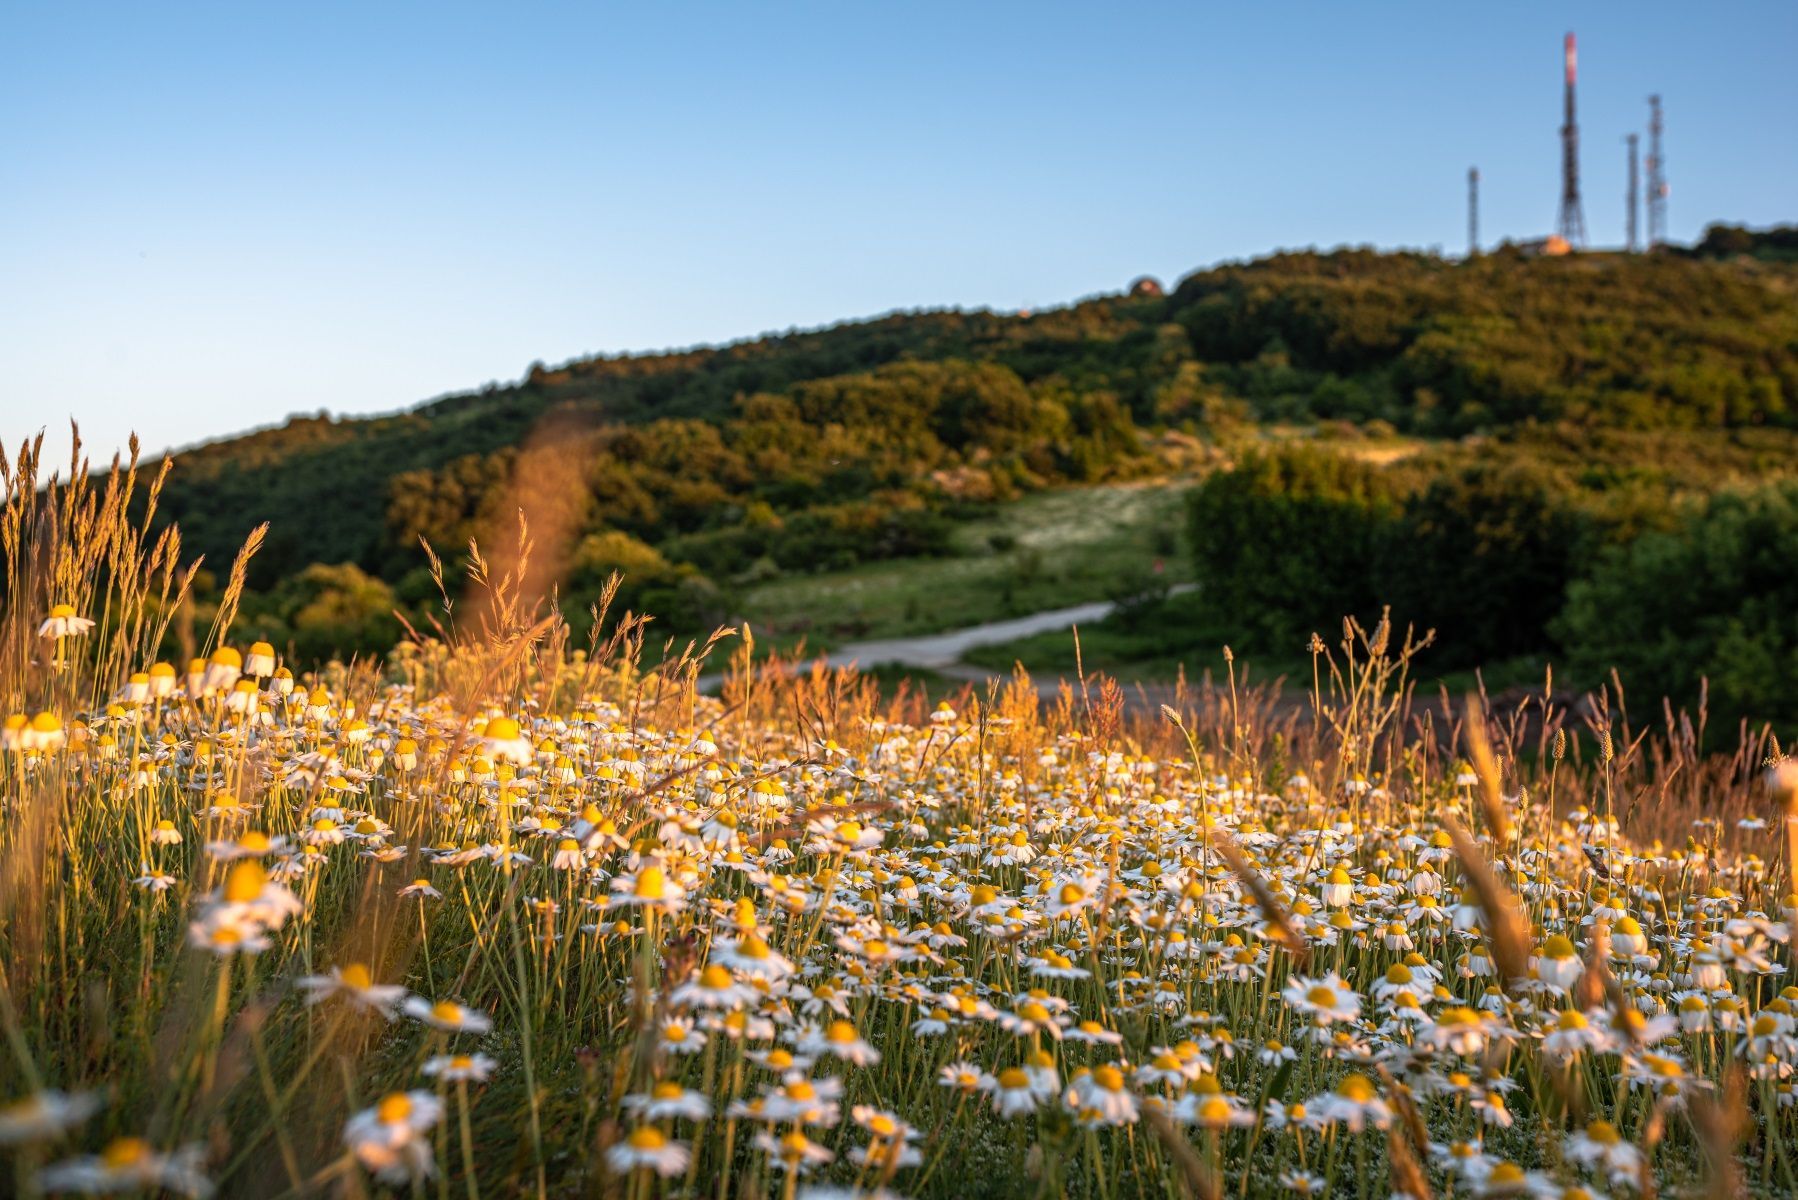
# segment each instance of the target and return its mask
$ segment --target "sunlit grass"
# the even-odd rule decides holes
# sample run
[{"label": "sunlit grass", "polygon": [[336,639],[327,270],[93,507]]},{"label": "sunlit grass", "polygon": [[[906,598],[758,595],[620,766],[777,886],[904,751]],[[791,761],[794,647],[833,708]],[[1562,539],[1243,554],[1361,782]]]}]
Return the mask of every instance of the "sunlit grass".
[{"label": "sunlit grass", "polygon": [[847,570],[774,580],[748,589],[741,606],[748,621],[786,643],[804,637],[808,650],[819,651],[850,641],[938,632],[1111,597],[1122,576],[1151,574],[1160,562],[1160,577],[1171,584],[1191,579],[1191,562],[1174,531],[1181,530],[1185,481],[1156,481],[1151,483],[1106,485],[1046,492],[1000,506],[992,516],[964,524],[955,531],[953,557],[872,563]]}]

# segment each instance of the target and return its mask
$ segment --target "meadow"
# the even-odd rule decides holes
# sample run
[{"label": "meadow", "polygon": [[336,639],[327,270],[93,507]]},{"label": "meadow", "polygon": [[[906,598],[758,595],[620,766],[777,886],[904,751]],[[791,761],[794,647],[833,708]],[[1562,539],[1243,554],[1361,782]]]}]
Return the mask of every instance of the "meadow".
[{"label": "meadow", "polygon": [[956,524],[944,557],[869,563],[848,570],[777,579],[748,588],[739,607],[754,628],[766,631],[780,644],[804,643],[815,652],[847,640],[928,634],[1091,601],[1113,599],[1133,588],[1167,587],[1192,580],[1194,565],[1180,533],[1187,481],[1177,478],[1046,491],[999,506],[989,515]]},{"label": "meadow", "polygon": [[[1349,621],[1315,641],[1301,695],[1239,686],[1226,653],[1213,688],[1175,690],[1161,713],[1131,714],[1117,684],[1084,680],[1047,702],[1024,675],[934,704],[849,673],[779,669],[727,632],[648,665],[641,621],[612,621],[586,646],[531,591],[528,540],[458,575],[433,558],[437,611],[388,654],[316,666],[236,636],[236,605],[261,534],[252,535],[198,622],[178,532],[153,525],[160,482],[124,468],[48,482],[30,448],[6,464],[0,730],[0,1174],[15,1196],[133,1192],[242,1196],[1083,1196],[1561,1197],[1792,1194],[1798,990],[1788,986],[1794,772],[1764,733],[1709,753],[1703,712],[1633,714],[1616,688],[1565,708],[1550,689],[1510,706],[1419,695],[1406,631]],[[699,672],[734,662],[720,698],[698,694]]]}]

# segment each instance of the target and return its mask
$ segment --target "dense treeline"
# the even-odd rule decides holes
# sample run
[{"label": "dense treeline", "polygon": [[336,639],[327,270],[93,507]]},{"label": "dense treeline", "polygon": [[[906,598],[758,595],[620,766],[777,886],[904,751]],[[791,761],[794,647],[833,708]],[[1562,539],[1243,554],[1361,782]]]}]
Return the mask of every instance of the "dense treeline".
[{"label": "dense treeline", "polygon": [[1173,298],[1198,358],[1222,365],[1208,374],[1229,390],[1252,401],[1258,414],[1383,420],[1419,434],[1456,435],[1526,423],[1696,428],[1787,422],[1798,399],[1798,360],[1792,352],[1798,322],[1788,273],[1670,256],[1584,256],[1531,260],[1509,249],[1468,262],[1366,253],[1302,256],[1205,273],[1184,283]]},{"label": "dense treeline", "polygon": [[[1612,512],[1638,464],[1606,438],[1706,430],[1715,438],[1798,425],[1798,269],[1785,261],[1789,230],[1758,233],[1718,226],[1691,252],[1530,259],[1509,248],[1467,261],[1359,250],[1289,254],[1197,272],[1166,294],[1111,295],[1040,313],[920,312],[678,353],[587,358],[398,414],[368,419],[296,418],[285,426],[181,452],[161,510],[218,572],[255,523],[272,523],[251,571],[252,612],[302,646],[380,644],[389,627],[349,637],[353,624],[317,613],[425,605],[432,591],[416,543],[423,537],[445,553],[512,527],[514,510],[540,483],[548,454],[572,535],[563,599],[578,612],[611,565],[634,564],[627,599],[696,624],[727,613],[733,588],[773,575],[944,551],[949,522],[973,508],[1036,489],[1190,467],[1198,448],[1234,447],[1260,427],[1342,425],[1440,440],[1510,439],[1518,448],[1506,468],[1460,474],[1369,504],[1425,544],[1486,544],[1477,568],[1525,571],[1511,542],[1569,489],[1587,497],[1552,537],[1582,541],[1640,518]],[[1542,614],[1503,607],[1464,634],[1471,651],[1524,644]],[[1466,565],[1445,554],[1425,590],[1464,590]],[[303,583],[351,593],[322,603],[294,591]],[[1488,502],[1510,516],[1469,525],[1465,514]],[[1591,450],[1577,465],[1560,460],[1570,437]]]},{"label": "dense treeline", "polygon": [[1693,704],[1708,678],[1711,710],[1725,718],[1797,719],[1798,585],[1791,567],[1798,540],[1798,433],[1764,430],[1730,434],[1616,434],[1550,447],[1537,434],[1433,449],[1390,466],[1374,466],[1328,445],[1294,444],[1248,454],[1233,470],[1215,473],[1193,492],[1188,519],[1202,579],[1199,604],[1206,618],[1242,631],[1250,648],[1291,658],[1301,653],[1314,631],[1329,636],[1345,613],[1373,622],[1388,608],[1397,625],[1435,631],[1432,666],[1457,669],[1524,655],[1552,655],[1590,683],[1616,667],[1627,687]]},{"label": "dense treeline", "polygon": [[[1382,419],[1407,432],[1451,435],[1521,423],[1694,427],[1789,422],[1798,407],[1798,273],[1761,262],[1654,255],[1525,260],[1508,250],[1461,263],[1418,254],[1294,253],[1196,273],[1165,297],[1110,296],[1031,316],[959,311],[906,314],[716,348],[649,356],[604,356],[532,371],[522,383],[444,399],[404,414],[368,419],[297,418],[285,426],[182,452],[164,504],[194,545],[216,558],[230,553],[253,524],[303,511],[306,521],[279,521],[258,567],[265,582],[346,553],[361,566],[392,578],[396,528],[387,511],[403,477],[430,471],[451,528],[502,486],[512,450],[547,420],[597,432],[677,420],[704,424],[830,422],[861,443],[904,426],[882,410],[910,413],[959,388],[921,442],[908,441],[856,468],[910,482],[942,467],[943,453],[990,449],[956,428],[956,405],[970,400],[996,408],[995,428],[1011,423],[994,453],[1035,452],[1027,466],[1044,479],[1069,470],[1099,475],[1136,451],[1144,431],[1187,423],[1202,428],[1235,420]],[[843,481],[817,470],[768,485],[771,503],[812,502],[794,486],[842,490]]]}]

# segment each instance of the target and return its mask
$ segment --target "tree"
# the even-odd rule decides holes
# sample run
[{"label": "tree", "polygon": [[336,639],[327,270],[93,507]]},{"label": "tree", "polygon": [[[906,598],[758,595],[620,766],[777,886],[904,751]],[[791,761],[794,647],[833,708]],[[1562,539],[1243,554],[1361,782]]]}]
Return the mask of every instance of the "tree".
[{"label": "tree", "polygon": [[289,649],[297,666],[307,667],[333,657],[384,653],[402,637],[403,629],[394,614],[397,603],[392,587],[352,563],[318,564],[310,565],[261,596],[246,593],[241,611],[243,632]]},{"label": "tree", "polygon": [[1750,491],[1727,491],[1712,498],[1671,532],[1652,531],[1600,555],[1588,574],[1571,585],[1566,609],[1552,627],[1578,669],[1595,678],[1614,666],[1628,691],[1686,706],[1697,700],[1701,679],[1708,679],[1710,704],[1714,716],[1781,722],[1787,737],[1798,719],[1798,533],[1798,484],[1788,482]]},{"label": "tree", "polygon": [[1202,607],[1221,623],[1245,630],[1250,647],[1280,653],[1300,653],[1313,632],[1333,633],[1344,616],[1377,617],[1381,600],[1375,578],[1401,507],[1393,481],[1375,468],[1345,456],[1299,444],[1247,456],[1235,469],[1215,474],[1193,491],[1189,506],[1190,532],[1198,569]]},{"label": "tree", "polygon": [[1569,485],[1543,467],[1514,461],[1476,465],[1440,476],[1405,501],[1401,518],[1390,529],[1377,582],[1378,594],[1391,602],[1397,621],[1436,630],[1436,663],[1440,666],[1472,665],[1542,648],[1548,623],[1560,611],[1587,522]]}]

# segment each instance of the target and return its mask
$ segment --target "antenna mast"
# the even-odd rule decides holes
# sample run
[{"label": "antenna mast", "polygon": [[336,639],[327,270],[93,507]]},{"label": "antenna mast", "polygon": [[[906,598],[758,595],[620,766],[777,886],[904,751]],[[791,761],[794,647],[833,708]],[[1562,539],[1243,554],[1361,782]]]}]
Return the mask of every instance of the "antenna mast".
[{"label": "antenna mast", "polygon": [[1638,134],[1632,133],[1626,136],[1628,151],[1628,186],[1626,199],[1627,209],[1627,248],[1630,253],[1638,252],[1639,173],[1638,164]]},{"label": "antenna mast", "polygon": [[1586,239],[1579,188],[1578,149],[1578,133],[1575,98],[1577,69],[1575,35],[1569,31],[1564,40],[1565,89],[1564,94],[1564,122],[1561,130],[1563,154],[1562,175],[1562,191],[1556,231],[1573,248],[1584,247]]},{"label": "antenna mast", "polygon": [[1649,130],[1650,142],[1647,164],[1648,174],[1647,187],[1648,245],[1651,250],[1665,243],[1666,237],[1666,205],[1668,190],[1664,172],[1664,159],[1662,147],[1662,132],[1663,128],[1660,95],[1651,95],[1649,99],[1651,113]]},{"label": "antenna mast", "polygon": [[1479,254],[1479,224],[1478,197],[1480,176],[1477,167],[1470,167],[1468,171],[1468,256],[1473,257]]}]

